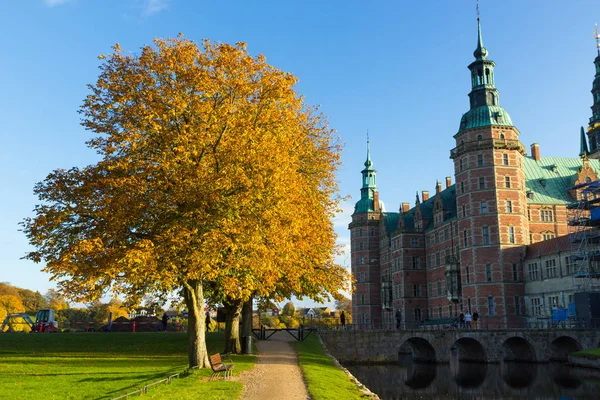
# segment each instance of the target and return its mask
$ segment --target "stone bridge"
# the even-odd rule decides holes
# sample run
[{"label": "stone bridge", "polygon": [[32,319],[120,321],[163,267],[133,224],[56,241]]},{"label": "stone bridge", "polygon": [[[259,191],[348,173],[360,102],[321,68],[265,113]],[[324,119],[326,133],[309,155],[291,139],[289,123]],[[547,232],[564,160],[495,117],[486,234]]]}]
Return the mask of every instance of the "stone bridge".
[{"label": "stone bridge", "polygon": [[377,330],[337,331],[320,331],[320,336],[333,356],[341,362],[396,362],[401,354],[411,354],[415,361],[438,363],[447,363],[452,360],[494,363],[509,361],[547,362],[553,360],[566,360],[569,354],[579,350],[600,347],[600,330],[590,329],[495,329],[493,330],[399,330],[395,331]]}]

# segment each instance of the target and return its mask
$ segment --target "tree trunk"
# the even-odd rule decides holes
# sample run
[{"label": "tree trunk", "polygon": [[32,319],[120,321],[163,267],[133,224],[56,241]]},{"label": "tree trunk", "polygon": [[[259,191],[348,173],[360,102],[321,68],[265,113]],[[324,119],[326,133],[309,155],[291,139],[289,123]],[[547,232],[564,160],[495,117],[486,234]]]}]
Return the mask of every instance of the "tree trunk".
[{"label": "tree trunk", "polygon": [[225,352],[230,352],[234,354],[241,354],[241,347],[239,323],[239,319],[242,308],[242,301],[236,300],[224,306],[226,319],[225,328]]},{"label": "tree trunk", "polygon": [[197,281],[190,281],[185,283],[185,287],[184,294],[186,305],[188,309],[188,353],[189,367],[209,368],[210,366],[206,345],[205,325],[203,316],[204,304],[203,288],[201,283]]},{"label": "tree trunk", "polygon": [[[247,340],[244,338],[252,336],[252,328],[253,318],[252,311],[253,297],[251,296],[249,300],[243,304],[242,311],[242,330],[241,334],[242,340]],[[252,354],[252,348],[246,348],[246,352],[249,354]]]}]

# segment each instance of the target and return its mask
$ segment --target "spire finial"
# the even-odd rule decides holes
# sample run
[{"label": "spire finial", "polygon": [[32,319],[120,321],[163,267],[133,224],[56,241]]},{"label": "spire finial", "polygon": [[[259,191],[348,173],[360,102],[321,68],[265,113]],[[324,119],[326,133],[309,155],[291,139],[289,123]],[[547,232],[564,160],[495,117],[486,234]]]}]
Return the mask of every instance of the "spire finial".
[{"label": "spire finial", "polygon": [[364,164],[366,167],[370,167],[372,166],[372,162],[370,156],[370,142],[369,135],[369,131],[367,128],[367,158]]},{"label": "spire finial", "polygon": [[478,40],[477,47],[474,53],[475,58],[478,59],[484,59],[486,58],[488,53],[483,44],[481,30],[480,15],[479,2],[478,0],[476,4],[476,8],[478,27]]},{"label": "spire finial", "polygon": [[593,31],[595,40],[596,40],[596,45],[599,57],[600,55],[600,36],[598,24],[595,24],[596,29]]}]

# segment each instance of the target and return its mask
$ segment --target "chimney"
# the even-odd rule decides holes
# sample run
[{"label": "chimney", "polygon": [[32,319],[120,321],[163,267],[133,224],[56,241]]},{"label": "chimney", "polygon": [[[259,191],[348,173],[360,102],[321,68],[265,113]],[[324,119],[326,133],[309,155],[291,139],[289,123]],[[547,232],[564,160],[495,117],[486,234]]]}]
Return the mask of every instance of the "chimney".
[{"label": "chimney", "polygon": [[374,191],[373,195],[373,199],[374,205],[373,203],[373,208],[375,212],[379,212],[380,211],[379,204],[379,198],[378,191]]},{"label": "chimney", "polygon": [[422,202],[424,202],[428,200],[429,198],[429,191],[424,190],[423,192],[422,190]]},{"label": "chimney", "polygon": [[410,209],[410,204],[405,202],[403,202],[401,206],[401,209],[403,213],[407,213]]},{"label": "chimney", "polygon": [[441,183],[438,181],[436,181],[436,193],[440,193],[442,189],[441,190],[442,186]]},{"label": "chimney", "polygon": [[447,177],[446,178],[446,188],[449,188],[451,185],[451,177],[449,176]]},{"label": "chimney", "polygon": [[539,161],[540,159],[540,153],[539,144],[537,143],[533,143],[531,146],[531,155],[535,161]]}]

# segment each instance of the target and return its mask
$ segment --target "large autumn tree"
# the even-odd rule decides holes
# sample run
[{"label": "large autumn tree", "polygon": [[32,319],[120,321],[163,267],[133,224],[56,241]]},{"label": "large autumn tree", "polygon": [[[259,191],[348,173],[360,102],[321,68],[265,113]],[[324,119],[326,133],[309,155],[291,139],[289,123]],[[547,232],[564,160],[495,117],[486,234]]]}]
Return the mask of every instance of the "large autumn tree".
[{"label": "large autumn tree", "polygon": [[84,127],[96,134],[87,144],[102,157],[98,164],[67,170],[56,170],[34,188],[40,200],[33,217],[24,220],[24,230],[35,250],[26,256],[31,260],[47,263],[45,269],[72,300],[90,302],[111,291],[126,297],[129,303],[139,302],[148,292],[162,296],[175,290],[182,290],[189,313],[189,366],[208,367],[202,311],[206,288],[232,301],[245,302],[253,295],[261,297],[296,295],[321,299],[344,289],[348,278],[345,270],[333,261],[336,250],[331,218],[338,207],[335,173],[339,160],[340,145],[322,115],[306,105],[294,88],[297,78],[268,64],[264,56],[251,56],[242,42],[233,45],[203,42],[202,46],[181,37],[155,41],[153,46],[142,47],[140,55],[126,55],[117,44],[112,54],[103,57],[100,76],[80,110]]}]

